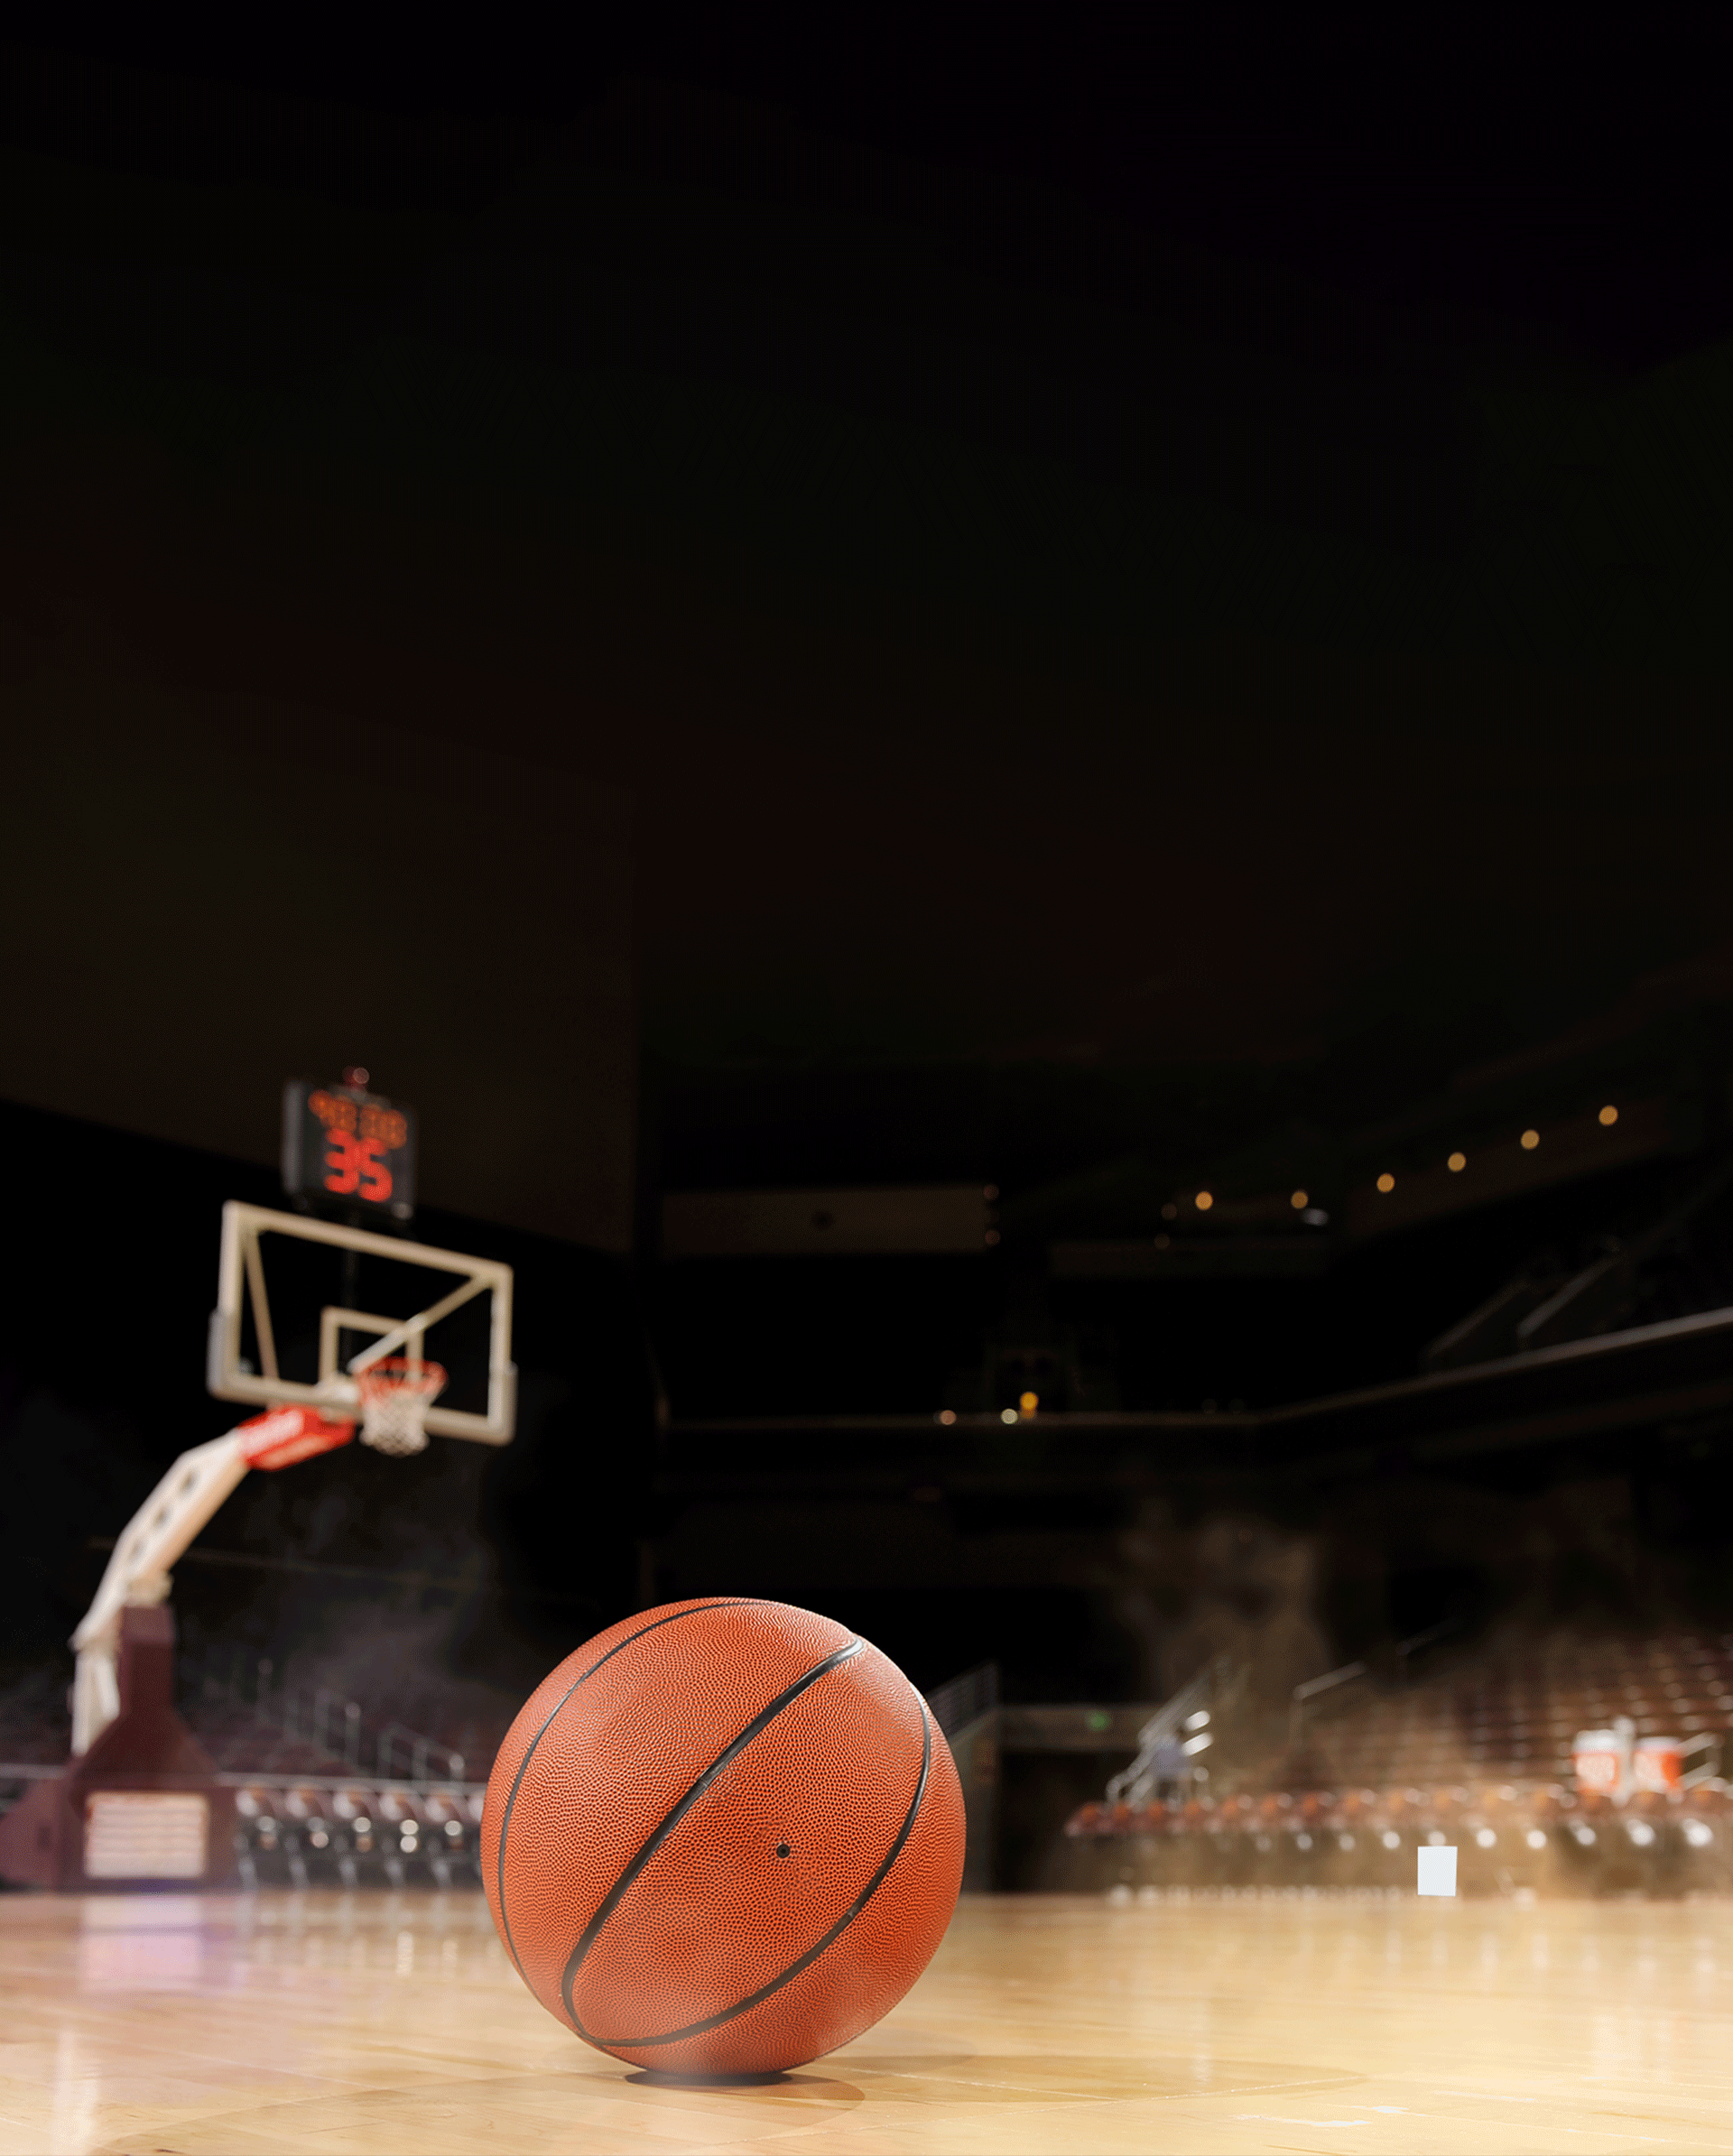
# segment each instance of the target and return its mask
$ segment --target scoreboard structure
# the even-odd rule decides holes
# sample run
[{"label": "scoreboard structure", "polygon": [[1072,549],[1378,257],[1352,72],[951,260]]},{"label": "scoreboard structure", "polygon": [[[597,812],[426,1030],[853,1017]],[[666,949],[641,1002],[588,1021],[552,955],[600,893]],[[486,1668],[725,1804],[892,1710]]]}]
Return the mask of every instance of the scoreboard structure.
[{"label": "scoreboard structure", "polygon": [[335,1086],[292,1079],[283,1093],[282,1175],[285,1194],[301,1203],[364,1217],[370,1214],[398,1223],[412,1218],[415,1197],[416,1118],[413,1110],[366,1089],[367,1072],[354,1068]]}]

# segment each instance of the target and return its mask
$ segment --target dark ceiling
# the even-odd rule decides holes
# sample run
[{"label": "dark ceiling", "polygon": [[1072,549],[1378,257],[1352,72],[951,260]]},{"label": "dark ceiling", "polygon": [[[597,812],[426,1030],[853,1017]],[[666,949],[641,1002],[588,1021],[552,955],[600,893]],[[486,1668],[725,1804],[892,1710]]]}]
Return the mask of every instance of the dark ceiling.
[{"label": "dark ceiling", "polygon": [[[1231,1447],[1271,1404],[1413,1374],[1415,1356],[1522,1268],[1585,1276],[1663,1227],[1726,1152],[1733,1033],[1726,504],[1733,489],[1733,209],[1720,28],[1395,10],[1374,24],[1316,11],[537,9],[120,9],[60,3],[14,26],[0,80],[0,696],[12,720],[0,947],[21,1082],[6,1090],[35,1297],[51,1296],[116,1197],[151,1287],[94,1362],[30,1315],[0,1370],[55,1519],[115,1529],[197,1419],[211,1209],[236,1188],[268,1198],[278,1078],[358,1059],[422,1109],[430,1235],[515,1253],[524,1430],[486,1503],[505,1586],[571,1628],[697,1582],[802,1595],[838,1546],[876,1587],[850,1613],[937,1679],[991,1652],[1039,1684],[1091,1684],[1121,1540],[1156,1472],[1185,1507],[1250,1504],[1331,1529],[1340,1652],[1460,1614],[1460,1579],[1626,1551],[1620,1492],[1673,1509],[1720,1608],[1725,1422],[1670,1380],[1628,1420],[1585,1356],[1587,1416],[1477,1459],[1512,1493],[1502,1518],[1396,1452],[1369,1461],[1367,1504],[1297,1497]],[[1480,1151],[1618,1098],[1663,1134],[1632,1165],[1356,1245],[1336,1217],[1329,1271],[1124,1277],[1051,1265],[1067,1238],[1168,1243],[1161,1208],[1207,1163],[1223,1248],[1272,1194]],[[647,1247],[659,1186],[923,1181],[1002,1185],[1000,1243],[977,1256],[647,1264],[629,1301],[618,1269],[569,1245],[628,1243]],[[987,1453],[942,1403],[1004,1416],[1039,1352],[1147,1420],[1185,1411],[1132,1465],[1051,1418]],[[1694,1319],[1726,1300],[1726,1220],[1677,1239],[1605,1322]],[[769,1571],[730,1497],[876,1458],[897,1510],[765,1511]],[[674,1437],[654,1501],[642,1318],[676,1416],[807,1417],[798,1430]],[[1527,1496],[1552,1475],[1596,1494],[1568,1531]],[[822,1415],[920,1418],[874,1453]],[[94,1557],[66,1537],[44,1545],[75,1609]],[[129,1374],[140,1352],[165,1358],[151,1421]],[[8,1569],[46,1608],[33,1550]],[[1194,1205],[1185,1262],[1212,1254]],[[221,1114],[173,1122],[200,1087]]]},{"label": "dark ceiling", "polygon": [[[406,47],[363,27],[343,50],[264,55],[209,25],[87,29],[14,56],[4,220],[10,662],[219,699],[264,694],[415,733],[443,764],[474,745],[635,795],[644,1035],[690,1179],[729,1180],[741,1129],[801,1083],[840,1166],[877,1112],[872,1074],[904,1071],[904,1172],[950,1173],[939,1134],[960,1071],[1045,1070],[1048,1169],[1087,1165],[1102,1101],[1141,1072],[1268,1116],[1376,1117],[1473,1061],[1550,1039],[1729,932],[1725,592],[1733,376],[1725,285],[1696,72],[1679,56],[1667,162],[1641,164],[1654,52],[1554,81],[1538,106],[1539,52],[1487,62],[1466,32],[1424,54],[1235,41],[1134,51],[1028,19],[968,78],[971,33],[941,30],[916,69],[893,31],[821,52],[659,17],[642,33],[543,38],[505,18],[475,51],[434,26]],[[806,1141],[755,1172],[818,1172]]]},{"label": "dark ceiling", "polygon": [[10,10],[13,35],[44,51],[403,116],[438,113],[556,128],[602,103],[622,75],[654,76],[766,106],[822,134],[952,171],[1035,181],[1151,230],[1405,305],[1468,310],[1543,326],[1606,355],[1647,363],[1716,338],[1728,328],[1727,145],[1719,89],[1728,56],[1726,25],[1715,11],[1627,15],[1615,23],[1416,6],[1385,17],[1247,5],[1152,11],[1061,6],[720,10],[676,0],[612,9],[553,10],[518,0],[476,11],[306,5],[287,32],[255,14],[184,1],[146,11],[88,3]]}]

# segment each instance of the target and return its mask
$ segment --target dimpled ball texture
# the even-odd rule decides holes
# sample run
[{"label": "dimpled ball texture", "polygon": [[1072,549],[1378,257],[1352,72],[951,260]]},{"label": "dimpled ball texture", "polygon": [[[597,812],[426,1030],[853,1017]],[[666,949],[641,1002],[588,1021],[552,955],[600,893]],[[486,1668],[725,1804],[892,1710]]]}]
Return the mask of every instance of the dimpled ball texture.
[{"label": "dimpled ball texture", "polygon": [[718,1596],[669,1605],[626,1619],[569,1656],[537,1689],[513,1725],[492,1771],[484,1813],[481,1866],[493,1915],[508,1954],[536,1999],[590,2045],[638,2067],[678,2075],[758,2074],[802,2064],[859,2036],[901,2000],[937,1948],[956,1902],[964,1856],[964,1806],[950,1750],[921,1698],[888,1658],[836,1622],[780,1603]]}]

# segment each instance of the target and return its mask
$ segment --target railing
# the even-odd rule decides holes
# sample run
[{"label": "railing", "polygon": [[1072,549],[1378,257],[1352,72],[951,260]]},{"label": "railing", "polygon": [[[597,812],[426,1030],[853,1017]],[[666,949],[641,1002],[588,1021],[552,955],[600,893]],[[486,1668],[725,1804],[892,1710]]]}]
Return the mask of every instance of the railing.
[{"label": "railing", "polygon": [[[181,1672],[182,1684],[205,1702],[251,1711],[255,1726],[284,1741],[307,1745],[325,1756],[320,1764],[359,1774],[367,1719],[362,1703],[326,1686],[293,1687],[284,1682],[273,1690],[275,1664],[269,1657],[259,1657],[249,1672],[239,1652],[226,1658],[226,1670],[209,1654],[200,1661],[188,1661]],[[375,1778],[385,1781],[463,1782],[466,1764],[463,1754],[424,1733],[394,1721],[379,1733],[374,1744]],[[247,1673],[254,1678],[250,1698],[244,1679]]]},{"label": "railing", "polygon": [[400,1755],[407,1758],[411,1770],[405,1779],[417,1782],[427,1781],[429,1761],[437,1753],[445,1763],[440,1778],[462,1782],[466,1765],[463,1754],[424,1735],[394,1722],[380,1734],[376,1748],[376,1774],[383,1780],[394,1779],[394,1764]]},{"label": "railing", "polygon": [[[220,1770],[212,1779],[222,1788],[276,1790],[310,1790],[331,1793],[371,1790],[414,1794],[434,1791],[468,1796],[483,1796],[487,1786],[487,1781],[452,1781],[434,1774],[419,1782],[406,1778],[385,1778],[364,1769],[356,1773],[324,1769],[292,1771]],[[0,1781],[23,1771],[0,1767]]]},{"label": "railing", "polygon": [[950,1679],[927,1696],[927,1706],[942,1734],[949,1739],[999,1705],[999,1670],[996,1662],[988,1662]]},{"label": "railing", "polygon": [[1212,1718],[1237,1698],[1246,1674],[1245,1668],[1237,1669],[1229,1656],[1217,1656],[1165,1702],[1138,1732],[1138,1753],[1127,1767],[1108,1781],[1107,1794],[1110,1802],[1148,1803],[1166,1765],[1176,1770],[1173,1780],[1196,1772],[1191,1761],[1213,1743]]},{"label": "railing", "polygon": [[1308,1704],[1316,1696],[1358,1679],[1367,1673],[1367,1665],[1363,1661],[1355,1661],[1300,1683],[1293,1689],[1290,1716],[1290,1745],[1297,1753],[1303,1740],[1305,1711]]},{"label": "railing", "polygon": [[318,1688],[314,1694],[313,1728],[314,1741],[329,1751],[336,1752],[338,1748],[331,1740],[333,1710],[341,1710],[341,1756],[350,1768],[358,1766],[362,1729],[363,1711],[357,1700],[344,1698],[325,1688]]}]

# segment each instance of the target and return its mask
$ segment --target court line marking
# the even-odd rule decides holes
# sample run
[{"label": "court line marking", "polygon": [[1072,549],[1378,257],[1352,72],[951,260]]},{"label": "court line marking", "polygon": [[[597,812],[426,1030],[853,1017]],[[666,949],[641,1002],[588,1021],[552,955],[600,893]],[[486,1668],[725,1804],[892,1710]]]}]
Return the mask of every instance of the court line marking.
[{"label": "court line marking", "polygon": [[[1721,2143],[1676,2142],[1670,2137],[1634,2134],[1553,2124],[1549,2131],[1580,2137],[1596,2130],[1604,2137],[1651,2145],[1696,2146],[1703,2149],[1726,2145]],[[1296,2124],[1322,2127],[1341,2127],[1376,2123],[1362,2119],[1311,2120],[1280,2114],[1230,2114],[1236,2121]],[[1498,2098],[1481,2092],[1435,2091],[1428,2093],[1439,2096],[1478,2096],[1488,2101],[1506,2100],[1535,2103],[1542,2099],[1528,2097]],[[1390,2106],[1367,2106],[1372,2110],[1383,2113],[1404,2114],[1406,2107]],[[1416,2112],[1405,2114],[1419,2118],[1439,2115]]]},{"label": "court line marking", "polygon": [[[1548,2127],[1549,2132],[1581,2137],[1594,2131],[1602,2137],[1648,2144],[1725,2149],[1728,2145],[1724,2141],[1713,2143],[1706,2142],[1686,2142],[1668,2137],[1624,2133],[1609,2129],[1586,2129],[1554,2124]],[[1478,2094],[1481,2092],[1458,2092],[1441,2091],[1429,2093],[1446,2096]],[[1417,2118],[1445,2116],[1416,2111],[1410,2114]],[[1509,2098],[1513,2101],[1540,2102],[1535,2098]],[[1515,2125],[1519,2122],[1497,2122]],[[1488,2096],[1485,2100],[1501,2100]]]},{"label": "court line marking", "polygon": [[1281,2114],[1232,2114],[1237,2122],[1252,2122],[1296,2124],[1314,2127],[1330,2128],[1367,2124],[1370,2121],[1360,2119],[1313,2119]]}]

